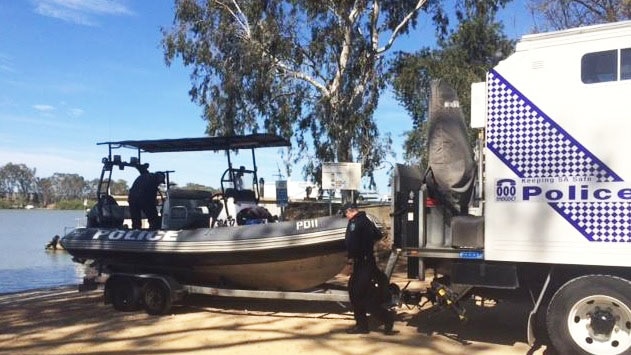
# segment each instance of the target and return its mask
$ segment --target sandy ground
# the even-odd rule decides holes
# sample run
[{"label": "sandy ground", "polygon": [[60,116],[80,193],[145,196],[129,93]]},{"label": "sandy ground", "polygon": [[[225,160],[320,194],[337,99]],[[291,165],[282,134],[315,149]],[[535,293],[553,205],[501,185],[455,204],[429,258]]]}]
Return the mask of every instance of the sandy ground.
[{"label": "sandy ground", "polygon": [[174,306],[169,316],[150,316],[141,311],[130,313],[117,312],[109,305],[104,305],[102,291],[77,292],[75,287],[53,289],[0,296],[0,354],[284,354],[478,354],[552,354],[544,348],[533,349],[526,344],[525,320],[529,309],[524,304],[500,303],[494,307],[486,308],[476,307],[473,302],[466,303],[470,320],[463,325],[452,312],[433,312],[403,307],[399,309],[395,329],[398,333],[388,337],[377,329],[367,335],[348,335],[344,330],[354,324],[351,312],[339,303],[277,300],[259,300],[202,296],[198,295],[189,297],[184,304]]}]

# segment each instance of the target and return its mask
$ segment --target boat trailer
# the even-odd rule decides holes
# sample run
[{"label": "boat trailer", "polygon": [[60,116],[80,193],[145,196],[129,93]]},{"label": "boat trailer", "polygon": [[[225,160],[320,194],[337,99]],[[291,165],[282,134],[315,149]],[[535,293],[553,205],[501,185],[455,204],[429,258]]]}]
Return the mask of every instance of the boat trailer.
[{"label": "boat trailer", "polygon": [[[116,310],[123,311],[133,311],[143,307],[148,314],[155,315],[163,315],[169,312],[173,304],[184,299],[186,295],[195,294],[223,297],[263,299],[294,300],[301,301],[334,302],[347,305],[350,301],[347,289],[337,289],[326,287],[326,284],[319,288],[303,291],[284,291],[243,289],[219,287],[204,285],[194,285],[182,284],[170,276],[150,273],[111,273],[106,279],[100,274],[84,278],[83,284],[79,286],[79,291],[85,291],[94,290],[104,283],[105,304],[111,303]],[[390,255],[384,271],[388,279],[390,279],[401,250],[393,250]],[[400,295],[394,295],[397,299]]]}]

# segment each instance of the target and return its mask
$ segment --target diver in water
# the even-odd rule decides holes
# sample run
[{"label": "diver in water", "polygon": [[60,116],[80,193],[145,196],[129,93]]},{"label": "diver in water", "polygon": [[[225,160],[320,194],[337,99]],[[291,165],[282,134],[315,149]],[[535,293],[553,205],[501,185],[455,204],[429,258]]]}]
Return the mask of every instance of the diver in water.
[{"label": "diver in water", "polygon": [[60,236],[56,234],[46,246],[45,249],[50,249],[55,250],[57,249],[57,245],[60,239]]}]

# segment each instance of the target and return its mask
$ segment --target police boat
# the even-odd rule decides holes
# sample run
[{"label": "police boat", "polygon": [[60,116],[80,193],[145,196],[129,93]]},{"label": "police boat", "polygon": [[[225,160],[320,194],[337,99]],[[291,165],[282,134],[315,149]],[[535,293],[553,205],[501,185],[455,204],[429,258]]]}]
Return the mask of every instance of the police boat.
[{"label": "police boat", "polygon": [[[102,159],[103,166],[97,193],[97,202],[88,214],[86,227],[74,229],[63,237],[60,243],[76,262],[91,262],[105,273],[141,273],[165,275],[185,284],[219,285],[250,289],[295,291],[313,288],[331,279],[343,269],[346,262],[344,240],[346,220],[339,216],[327,216],[288,221],[281,220],[259,204],[261,198],[255,155],[255,149],[289,146],[289,141],[273,134],[253,134],[238,136],[124,141],[97,143],[108,147],[108,156]],[[130,229],[125,222],[130,212],[109,193],[112,182],[112,171],[132,168],[139,172],[148,171],[148,164],[141,162],[141,157],[149,153],[178,153],[206,151],[224,153],[228,159],[228,167],[221,177],[219,193],[171,187],[170,175],[174,171],[166,171],[166,191],[157,195],[157,206],[161,215],[161,228],[157,230],[141,229]],[[230,154],[240,150],[251,150],[253,169],[233,168]],[[136,150],[136,155],[125,161],[112,152],[124,148]]]}]

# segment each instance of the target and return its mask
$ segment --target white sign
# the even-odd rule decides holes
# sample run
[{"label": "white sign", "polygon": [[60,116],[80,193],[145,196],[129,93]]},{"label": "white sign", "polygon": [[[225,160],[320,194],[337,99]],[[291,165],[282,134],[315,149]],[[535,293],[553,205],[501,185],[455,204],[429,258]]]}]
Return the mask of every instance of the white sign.
[{"label": "white sign", "polygon": [[322,190],[336,190],[340,189],[345,190],[359,190],[361,186],[361,163],[324,163],[322,169]]}]

